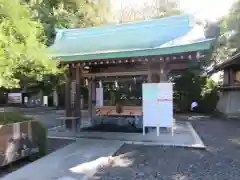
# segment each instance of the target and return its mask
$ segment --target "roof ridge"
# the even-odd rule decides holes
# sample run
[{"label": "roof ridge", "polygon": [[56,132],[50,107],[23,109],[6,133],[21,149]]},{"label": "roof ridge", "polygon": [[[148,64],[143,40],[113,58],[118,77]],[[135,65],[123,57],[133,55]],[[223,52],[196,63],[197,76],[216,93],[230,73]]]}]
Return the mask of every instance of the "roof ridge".
[{"label": "roof ridge", "polygon": [[188,21],[190,17],[190,16],[186,14],[181,14],[183,15],[178,15],[165,17],[157,19],[153,19],[140,21],[131,22],[119,24],[110,24],[104,25],[93,27],[77,28],[71,28],[61,29],[57,29],[57,31],[69,32],[76,31],[80,31],[92,29],[100,29],[114,27],[124,26],[140,24],[153,22],[162,21],[169,19],[178,19],[182,17],[188,17]]},{"label": "roof ridge", "polygon": [[[78,33],[80,34],[76,33],[77,34],[71,34],[67,35],[68,37],[67,39],[76,38],[77,36],[75,35],[78,35],[82,37],[82,38],[86,38],[92,36],[101,36],[112,33],[116,33],[117,30],[118,32],[122,31],[121,29],[115,30],[117,29],[112,29],[104,32],[97,32],[82,34]],[[175,24],[170,27],[174,27],[173,28],[184,26],[184,24],[183,26],[180,22],[179,24]],[[141,27],[143,29],[150,28],[155,26],[157,25],[150,25]],[[136,29],[138,28],[127,28],[129,29],[124,29],[126,33],[127,30],[128,32]],[[64,31],[63,34],[64,38],[66,36],[66,34]],[[161,27],[163,27],[162,25]],[[167,27],[166,25],[165,27]]]}]

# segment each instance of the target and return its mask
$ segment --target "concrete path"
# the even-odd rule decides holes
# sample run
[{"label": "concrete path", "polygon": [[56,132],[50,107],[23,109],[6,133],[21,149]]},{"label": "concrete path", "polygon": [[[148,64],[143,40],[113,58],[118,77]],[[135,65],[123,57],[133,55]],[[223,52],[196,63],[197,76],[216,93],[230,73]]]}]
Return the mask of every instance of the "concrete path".
[{"label": "concrete path", "polygon": [[84,138],[93,139],[116,140],[122,141],[125,143],[129,144],[152,145],[160,145],[180,147],[199,148],[205,148],[205,146],[203,142],[197,133],[189,122],[176,122],[174,127],[174,131],[173,132],[169,131],[160,131],[160,135],[158,137],[156,131],[157,130],[150,130],[144,137],[142,133],[133,133],[111,132],[89,132],[83,131],[76,133],[74,133],[70,131],[68,131],[61,127],[54,129],[48,131],[48,137],[51,138],[59,138],[74,139]]},{"label": "concrete path", "polygon": [[86,180],[90,177],[97,171],[99,167],[106,165],[110,163],[111,157],[122,145],[123,143],[119,141],[102,140],[86,139],[79,139],[74,143],[49,155],[46,156],[24,167],[2,178],[1,180]]}]

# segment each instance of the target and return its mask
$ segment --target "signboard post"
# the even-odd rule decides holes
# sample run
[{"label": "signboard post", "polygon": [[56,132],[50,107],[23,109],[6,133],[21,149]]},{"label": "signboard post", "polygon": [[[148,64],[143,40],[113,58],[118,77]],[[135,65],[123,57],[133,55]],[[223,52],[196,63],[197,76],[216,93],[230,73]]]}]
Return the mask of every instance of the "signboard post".
[{"label": "signboard post", "polygon": [[162,127],[171,128],[173,131],[173,88],[172,83],[145,83],[147,84],[143,84],[142,92],[143,102],[143,135],[145,135],[145,127],[156,127],[157,131],[157,133],[158,137],[160,133],[159,128]]}]

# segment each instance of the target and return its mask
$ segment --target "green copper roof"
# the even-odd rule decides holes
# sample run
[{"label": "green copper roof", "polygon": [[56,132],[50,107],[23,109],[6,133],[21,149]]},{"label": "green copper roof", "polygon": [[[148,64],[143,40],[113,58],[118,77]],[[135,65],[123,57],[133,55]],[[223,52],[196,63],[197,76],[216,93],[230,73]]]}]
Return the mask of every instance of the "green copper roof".
[{"label": "green copper roof", "polygon": [[205,41],[191,44],[179,46],[168,47],[164,48],[146,49],[141,50],[125,51],[111,52],[103,53],[89,54],[85,54],[66,56],[59,56],[59,60],[60,59],[67,62],[81,60],[85,60],[104,59],[119,58],[132,57],[143,56],[162,55],[173,54],[185,52],[190,52],[199,51],[208,50],[211,48],[212,42],[211,40],[207,40],[209,41]]},{"label": "green copper roof", "polygon": [[[69,29],[59,30],[54,44],[49,48],[53,53],[49,56],[53,57],[57,57],[62,61],[92,60],[97,59],[103,59],[118,58],[142,56],[159,55],[163,55],[186,52],[207,50],[211,48],[212,40],[202,37],[193,39],[191,35],[187,35],[193,30],[193,25],[189,16],[185,15],[180,15],[154,20],[152,20],[134,23],[130,23],[119,25],[113,25],[93,28]],[[187,38],[181,38],[187,36]]]}]

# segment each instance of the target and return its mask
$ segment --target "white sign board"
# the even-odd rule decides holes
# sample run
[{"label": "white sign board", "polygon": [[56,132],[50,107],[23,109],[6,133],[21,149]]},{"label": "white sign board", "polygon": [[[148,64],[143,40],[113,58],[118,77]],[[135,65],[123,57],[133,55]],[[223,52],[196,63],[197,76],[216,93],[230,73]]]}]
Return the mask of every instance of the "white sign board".
[{"label": "white sign board", "polygon": [[157,86],[158,88],[157,83],[146,83],[148,84],[143,84],[142,93],[142,97],[143,97],[142,101],[143,115],[143,126],[146,127],[156,127],[159,122],[158,116],[157,97]]},{"label": "white sign board", "polygon": [[158,104],[158,115],[160,118],[160,127],[164,127],[171,128],[173,127],[173,87],[172,83],[159,83],[158,86],[158,100],[157,98]]},{"label": "white sign board", "polygon": [[142,104],[143,108],[143,128],[148,127],[157,127],[157,131],[159,127],[163,127],[172,128],[173,126],[173,87],[172,83],[145,83],[147,84],[143,84],[142,93],[143,100]]},{"label": "white sign board", "polygon": [[22,93],[8,93],[8,103],[13,104],[21,104],[22,102]]},{"label": "white sign board", "polygon": [[103,88],[96,88],[96,107],[103,107]]}]

